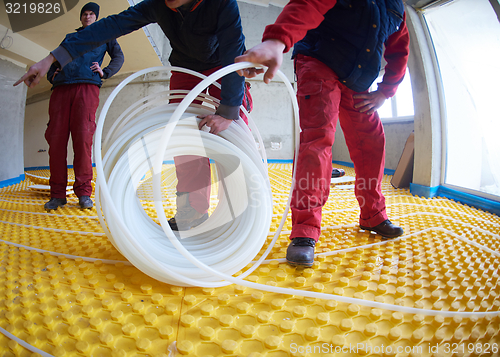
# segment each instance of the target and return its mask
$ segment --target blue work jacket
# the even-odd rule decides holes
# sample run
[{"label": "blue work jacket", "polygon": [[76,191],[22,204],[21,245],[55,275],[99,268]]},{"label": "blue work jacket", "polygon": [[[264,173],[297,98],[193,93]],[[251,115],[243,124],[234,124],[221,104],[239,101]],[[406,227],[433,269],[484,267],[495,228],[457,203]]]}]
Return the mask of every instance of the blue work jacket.
[{"label": "blue work jacket", "polygon": [[[101,87],[102,81],[98,72],[93,72],[90,68],[94,62],[98,62],[101,67],[106,51],[111,58],[109,65],[101,70],[104,74],[103,78],[105,79],[110,77],[117,73],[123,65],[124,57],[122,50],[116,40],[112,40],[107,43],[100,46],[68,63],[62,70],[56,73],[56,70],[61,66],[57,62],[52,65],[47,74],[47,78],[53,85],[52,89],[60,85],[70,84],[85,83],[94,84]],[[65,40],[74,36],[84,28],[80,28],[74,33],[66,34]]]},{"label": "blue work jacket", "polygon": [[323,62],[333,70],[347,87],[357,92],[362,92],[368,89],[379,74],[381,66],[381,60],[384,49],[384,44],[392,33],[397,32],[403,20],[404,6],[401,0],[340,0],[324,15],[324,19],[316,29],[309,30],[304,38],[294,46],[293,55],[301,54],[313,57]]}]

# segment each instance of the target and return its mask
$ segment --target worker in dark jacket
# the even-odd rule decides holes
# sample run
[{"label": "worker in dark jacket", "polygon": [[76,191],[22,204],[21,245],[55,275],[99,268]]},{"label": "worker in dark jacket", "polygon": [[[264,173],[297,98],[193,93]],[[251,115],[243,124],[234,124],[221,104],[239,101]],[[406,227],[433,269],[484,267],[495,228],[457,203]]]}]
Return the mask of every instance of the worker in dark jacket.
[{"label": "worker in dark jacket", "polygon": [[[120,47],[115,39],[101,45],[92,51],[70,62],[62,69],[58,62],[52,64],[47,74],[47,78],[53,85],[49,105],[49,121],[45,134],[49,147],[50,185],[51,199],[43,206],[48,210],[52,210],[66,204],[67,170],[67,147],[70,133],[72,138],[74,155],[73,165],[75,176],[75,181],[73,187],[75,193],[79,198],[79,204],[82,209],[89,209],[93,207],[93,203],[90,197],[92,193],[91,181],[93,177],[92,160],[92,140],[96,128],[95,116],[99,101],[99,89],[102,84],[102,80],[110,77],[119,71],[124,61],[124,57]],[[74,37],[97,20],[99,13],[99,5],[91,1],[81,8],[81,19],[82,27],[78,28],[77,32],[66,35],[64,42]],[[106,68],[100,69],[106,52],[112,59]]]},{"label": "worker in dark jacket", "polygon": [[[157,23],[169,39],[172,49],[169,60],[172,65],[187,68],[207,75],[222,67],[233,63],[235,57],[241,55],[245,50],[239,10],[236,0],[145,0],[118,14],[107,17],[95,23],[91,29],[87,29],[66,40],[46,58],[32,66],[18,82],[23,81],[29,86],[36,85],[40,75],[44,75],[51,63],[57,60],[63,67],[72,60],[106,42],[139,29],[151,23]],[[189,163],[177,170],[179,184],[177,188],[177,215],[170,222],[173,229],[182,221],[183,229],[188,229],[207,218],[210,181],[200,185],[200,179],[205,180],[210,178],[208,159],[203,165],[195,160],[190,163],[197,170],[194,174]],[[228,128],[231,122],[239,118],[239,109],[244,97],[244,79],[233,72],[220,80],[222,88],[219,94],[221,102],[214,114],[203,117],[199,125],[200,129],[205,125],[210,128],[210,132],[216,134]],[[171,89],[191,89],[199,80],[189,83],[185,75],[173,73],[171,80]]]},{"label": "worker in dark jacket", "polygon": [[[402,0],[290,0],[274,24],[267,26],[261,43],[236,60],[261,63],[269,67],[263,78],[268,83],[282,62],[283,54],[295,44],[293,56],[297,78],[297,92],[301,130],[299,153],[295,159],[296,171],[296,184],[291,201],[292,217],[292,230],[286,258],[289,264],[299,266],[312,266],[314,261],[314,248],[321,232],[321,210],[328,198],[332,171],[331,162],[337,119],[341,125],[356,173],[355,193],[360,207],[360,229],[373,231],[388,239],[403,235],[403,229],[391,223],[386,212],[385,200],[381,188],[384,169],[385,147],[385,135],[381,121],[376,111],[386,99],[394,95],[405,74],[409,52],[409,36],[405,21],[404,6]],[[368,92],[369,88],[380,72],[382,55],[387,62],[383,78],[376,91]],[[250,69],[239,73],[252,77],[264,70]]]}]

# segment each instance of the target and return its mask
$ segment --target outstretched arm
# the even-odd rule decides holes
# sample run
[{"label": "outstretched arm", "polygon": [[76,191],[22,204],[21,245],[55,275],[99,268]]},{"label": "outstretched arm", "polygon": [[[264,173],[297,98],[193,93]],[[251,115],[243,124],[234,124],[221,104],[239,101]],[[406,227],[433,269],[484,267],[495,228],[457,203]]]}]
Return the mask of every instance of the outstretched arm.
[{"label": "outstretched arm", "polygon": [[44,77],[47,73],[52,65],[56,60],[54,56],[50,53],[47,57],[31,66],[27,72],[13,85],[16,86],[23,82],[30,88],[35,86],[39,83],[40,79]]},{"label": "outstretched arm", "polygon": [[137,30],[150,23],[156,22],[156,15],[160,12],[158,8],[166,6],[162,3],[155,0],[144,0],[138,4],[118,14],[109,16],[96,22],[72,36],[65,39],[58,48],[53,51],[46,58],[32,66],[24,76],[17,82],[14,85],[24,82],[30,87],[37,85],[41,77],[45,76],[49,69],[51,64],[57,60],[62,68],[74,59],[116,38]]}]

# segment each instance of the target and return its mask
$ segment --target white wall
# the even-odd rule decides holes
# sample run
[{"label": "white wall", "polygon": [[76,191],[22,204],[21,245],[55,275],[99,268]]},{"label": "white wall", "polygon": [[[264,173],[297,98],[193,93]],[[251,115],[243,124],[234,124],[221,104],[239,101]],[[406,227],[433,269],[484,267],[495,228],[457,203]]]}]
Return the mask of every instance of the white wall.
[{"label": "white wall", "polygon": [[13,84],[25,73],[25,66],[0,57],[0,124],[1,128],[0,133],[0,182],[18,178],[24,174],[23,153],[23,134],[25,111],[25,104],[27,87],[23,84],[13,88]]},{"label": "white wall", "polygon": [[[262,42],[262,36],[266,26],[275,22],[276,19],[281,12],[282,8],[271,5],[268,7],[246,4],[248,3],[238,2],[242,21],[243,30],[246,40],[245,44],[248,49]],[[294,77],[293,72],[293,64],[291,60],[291,54],[292,50],[284,55],[284,60],[280,70],[288,77],[289,81],[293,81]]]},{"label": "white wall", "polygon": [[[49,119],[48,113],[49,101],[46,99],[26,105],[26,111],[24,127],[24,167],[27,168],[43,166],[41,167],[48,167],[49,163],[48,154],[48,145],[44,137],[45,130]],[[72,154],[71,156],[68,165],[72,164]]]}]

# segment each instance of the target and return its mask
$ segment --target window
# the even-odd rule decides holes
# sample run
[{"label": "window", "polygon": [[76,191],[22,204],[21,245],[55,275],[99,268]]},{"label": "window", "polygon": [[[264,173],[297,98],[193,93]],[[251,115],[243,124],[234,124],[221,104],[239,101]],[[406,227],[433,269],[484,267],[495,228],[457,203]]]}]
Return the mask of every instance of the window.
[{"label": "window", "polygon": [[[413,120],[414,113],[413,96],[411,86],[410,74],[408,68],[402,83],[398,87],[396,94],[385,102],[377,111],[382,120],[394,120],[409,119]],[[374,92],[377,88],[377,84],[381,82],[383,78],[383,72],[372,85],[369,90]]]},{"label": "window", "polygon": [[496,201],[500,195],[500,141],[498,137],[500,130],[498,83],[500,83],[500,71],[498,67],[500,60],[500,25],[494,9],[488,0],[455,0],[444,5],[426,10],[424,16],[430,32],[438,62],[444,94],[446,118],[444,124],[446,140],[445,145],[445,184],[485,193],[488,198],[493,194]]}]

